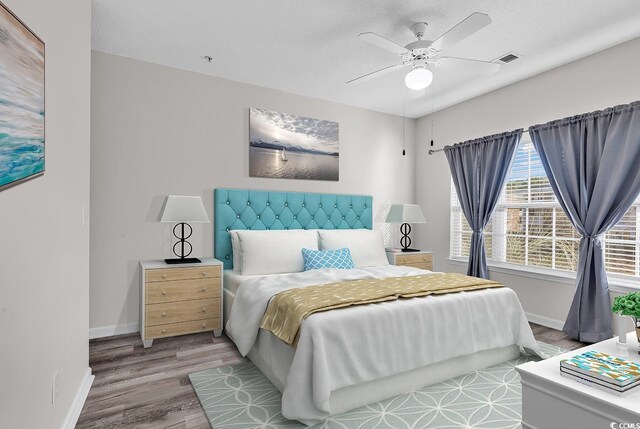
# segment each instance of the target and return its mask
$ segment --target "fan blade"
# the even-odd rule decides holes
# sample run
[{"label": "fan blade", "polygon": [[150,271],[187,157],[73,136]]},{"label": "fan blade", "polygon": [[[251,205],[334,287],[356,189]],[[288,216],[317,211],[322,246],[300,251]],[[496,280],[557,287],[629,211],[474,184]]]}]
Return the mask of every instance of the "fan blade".
[{"label": "fan blade", "polygon": [[440,51],[447,49],[451,47],[465,38],[485,27],[492,22],[488,15],[476,12],[472,14],[468,17],[449,30],[433,42],[431,46]]},{"label": "fan blade", "polygon": [[461,71],[482,74],[487,74],[487,75],[495,73],[500,69],[500,64],[496,63],[477,60],[457,58],[447,57],[442,57],[436,61],[436,67],[448,70]]},{"label": "fan blade", "polygon": [[392,65],[364,75],[346,82],[347,84],[360,83],[364,82],[395,70],[405,67],[405,65]]},{"label": "fan blade", "polygon": [[394,53],[398,54],[402,54],[408,52],[406,48],[379,35],[371,32],[366,32],[358,35],[357,38],[366,42],[370,44],[381,48]]}]

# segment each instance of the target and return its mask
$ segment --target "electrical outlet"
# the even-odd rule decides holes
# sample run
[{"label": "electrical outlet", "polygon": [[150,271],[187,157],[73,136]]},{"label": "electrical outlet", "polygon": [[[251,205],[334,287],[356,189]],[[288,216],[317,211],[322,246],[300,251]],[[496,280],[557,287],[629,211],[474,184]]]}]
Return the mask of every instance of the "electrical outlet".
[{"label": "electrical outlet", "polygon": [[59,371],[56,371],[53,376],[52,380],[51,391],[51,403],[54,404],[56,400],[59,393],[60,385],[60,375]]}]

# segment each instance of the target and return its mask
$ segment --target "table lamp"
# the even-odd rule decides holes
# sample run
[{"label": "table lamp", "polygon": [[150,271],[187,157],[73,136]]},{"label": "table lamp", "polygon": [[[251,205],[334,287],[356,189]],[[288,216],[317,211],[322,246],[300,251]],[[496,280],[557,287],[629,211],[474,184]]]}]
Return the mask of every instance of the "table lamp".
[{"label": "table lamp", "polygon": [[179,240],[173,245],[172,249],[177,258],[164,259],[167,264],[200,263],[200,259],[191,257],[187,257],[192,253],[192,245],[186,240],[192,236],[192,228],[188,222],[193,223],[208,223],[209,219],[200,196],[185,196],[169,195],[163,210],[160,222],[165,223],[176,223],[173,229],[173,235]]},{"label": "table lamp", "polygon": [[391,207],[385,221],[388,223],[401,224],[400,229],[402,235],[400,242],[403,252],[414,252],[420,250],[410,248],[411,244],[411,240],[409,236],[411,229],[410,223],[426,223],[424,216],[418,204],[394,204]]}]

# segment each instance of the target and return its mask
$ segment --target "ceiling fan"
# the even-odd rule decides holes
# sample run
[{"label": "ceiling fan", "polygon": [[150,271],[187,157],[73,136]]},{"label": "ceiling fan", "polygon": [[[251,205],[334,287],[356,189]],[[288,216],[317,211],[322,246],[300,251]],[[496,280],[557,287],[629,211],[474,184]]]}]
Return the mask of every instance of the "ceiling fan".
[{"label": "ceiling fan", "polygon": [[432,84],[433,74],[430,69],[430,65],[447,70],[456,70],[484,74],[492,74],[499,70],[500,64],[492,62],[442,56],[444,51],[492,22],[488,15],[476,12],[472,14],[442,35],[434,41],[422,39],[428,26],[427,22],[418,22],[409,28],[418,40],[402,46],[379,35],[371,32],[360,33],[357,38],[368,43],[399,55],[401,60],[401,64],[392,65],[348,81],[347,84],[361,83],[392,71],[411,66],[411,70],[405,77],[405,83],[408,88],[415,90],[421,90]]}]

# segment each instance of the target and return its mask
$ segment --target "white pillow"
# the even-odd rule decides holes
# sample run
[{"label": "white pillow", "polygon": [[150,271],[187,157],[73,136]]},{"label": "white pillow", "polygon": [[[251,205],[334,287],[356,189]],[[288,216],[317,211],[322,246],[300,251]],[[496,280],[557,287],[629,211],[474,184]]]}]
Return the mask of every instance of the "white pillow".
[{"label": "white pillow", "polygon": [[376,230],[360,229],[352,229],[350,230],[318,230],[320,241],[320,246],[322,250],[334,250],[346,247],[350,250],[354,264],[356,268],[361,268],[373,266],[382,266],[389,265],[384,246],[382,237],[380,232]]},{"label": "white pillow", "polygon": [[236,233],[239,239],[241,258],[241,267],[240,274],[245,275],[258,275],[299,272],[304,271],[304,262],[302,252],[302,248],[318,250],[318,236],[316,230],[237,230]]},{"label": "white pillow", "polygon": [[229,231],[232,246],[233,262],[233,271],[239,273],[242,271],[242,255],[239,238],[236,230]]}]

